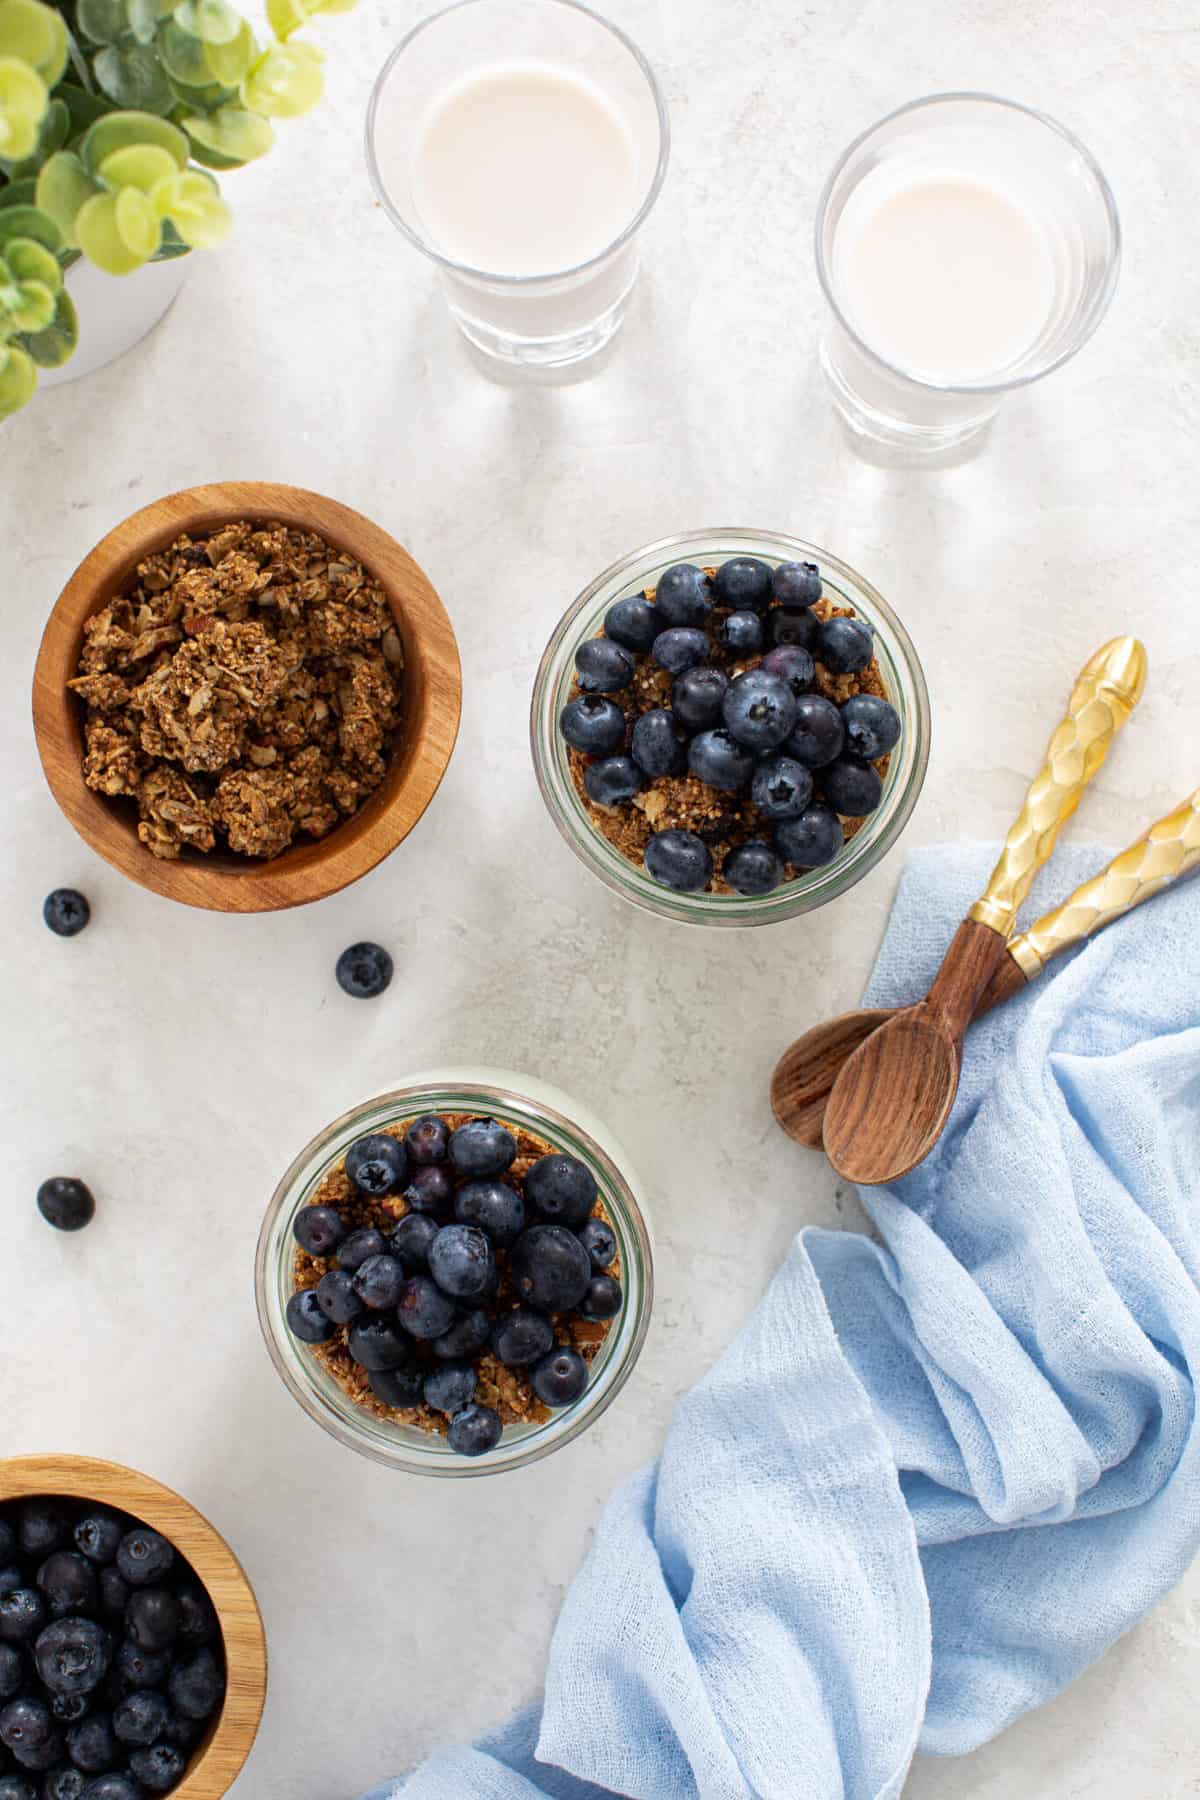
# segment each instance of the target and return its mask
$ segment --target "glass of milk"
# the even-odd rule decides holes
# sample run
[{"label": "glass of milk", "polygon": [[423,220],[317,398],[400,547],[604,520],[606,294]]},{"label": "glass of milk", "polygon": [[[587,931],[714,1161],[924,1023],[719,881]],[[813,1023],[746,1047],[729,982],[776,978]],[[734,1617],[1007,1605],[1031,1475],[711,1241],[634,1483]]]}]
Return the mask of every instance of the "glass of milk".
[{"label": "glass of milk", "polygon": [[1111,301],[1120,264],[1120,229],[1114,200],[1103,174],[1086,148],[1057,122],[1017,104],[982,94],[951,93],[918,100],[890,115],[853,142],[832,172],[819,204],[816,229],[817,272],[833,315],[820,354],[836,405],[860,445],[923,455],[954,452],[986,427],[1009,391],[1037,380],[1068,360],[1091,336]]},{"label": "glass of milk", "polygon": [[451,312],[465,335],[483,354],[515,367],[552,368],[580,363],[610,342],[623,321],[638,272],[638,235],[661,190],[669,157],[669,124],[663,95],[645,56],[620,30],[576,0],[461,0],[417,25],[389,56],[372,93],[367,116],[367,156],[373,186],[392,223],[438,267]]}]

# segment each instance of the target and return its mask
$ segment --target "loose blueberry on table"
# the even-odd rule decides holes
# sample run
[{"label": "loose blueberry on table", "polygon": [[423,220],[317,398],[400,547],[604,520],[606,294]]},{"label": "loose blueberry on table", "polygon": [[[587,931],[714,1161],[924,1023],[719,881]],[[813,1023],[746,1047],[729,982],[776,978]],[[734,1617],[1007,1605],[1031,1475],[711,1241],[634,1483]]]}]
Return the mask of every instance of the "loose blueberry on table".
[{"label": "loose blueberry on table", "polygon": [[679,563],[662,572],[656,590],[618,600],[607,612],[602,633],[578,645],[575,693],[558,717],[577,788],[596,827],[630,861],[643,867],[656,883],[678,892],[731,891],[747,897],[768,894],[804,871],[831,863],[881,801],[889,756],[901,739],[901,719],[884,694],[871,625],[825,597],[817,565],[738,556],[710,569]]},{"label": "loose blueberry on table", "polygon": [[457,1114],[411,1118],[357,1140],[293,1220],[295,1286],[285,1310],[290,1333],[317,1356],[354,1402],[376,1413],[444,1435],[451,1450],[468,1458],[495,1449],[507,1425],[542,1422],[586,1391],[591,1363],[624,1304],[618,1243],[590,1167],[522,1130],[491,1117]]},{"label": "loose blueberry on table", "polygon": [[0,1506],[0,1800],[134,1800],[171,1793],[186,1773],[188,1758],[224,1698],[226,1677],[220,1627],[214,1608],[191,1567],[161,1535],[130,1516],[91,1502],[35,1497]]}]

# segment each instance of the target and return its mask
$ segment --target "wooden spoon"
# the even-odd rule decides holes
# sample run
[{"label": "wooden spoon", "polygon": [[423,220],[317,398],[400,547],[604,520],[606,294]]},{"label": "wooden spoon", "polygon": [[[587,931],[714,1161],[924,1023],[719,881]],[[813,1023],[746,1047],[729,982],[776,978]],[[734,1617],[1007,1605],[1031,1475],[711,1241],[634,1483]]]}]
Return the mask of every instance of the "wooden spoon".
[{"label": "wooden spoon", "polygon": [[[1026,933],[1012,940],[975,1009],[975,1020],[1016,993],[1041,973],[1046,962],[1103,929],[1200,864],[1200,787],[1183,804],[1155,824],[1141,839],[1114,858],[1100,874],[1079,886],[1063,904],[1037,921]],[[795,1041],[779,1060],[771,1083],[771,1103],[778,1124],[793,1140],[811,1148],[821,1148],[826,1101],[842,1065],[867,1037],[894,1016],[898,1008],[860,1009],[821,1023]]]},{"label": "wooden spoon", "polygon": [[926,1156],[943,1130],[957,1091],[961,1041],[967,1025],[1003,958],[1018,910],[1036,874],[1050,856],[1059,830],[1077,807],[1083,788],[1103,763],[1114,736],[1142,694],[1146,670],[1145,647],[1134,637],[1123,637],[1108,643],[1087,662],[1072,692],[1066,715],[1050,740],[1043,767],[1031,785],[983,895],[957,930],[926,999],[899,1011],[852,1052],[835,1081],[824,1113],[824,1144],[831,1163],[842,1177],[868,1186],[890,1182],[909,1172]]}]

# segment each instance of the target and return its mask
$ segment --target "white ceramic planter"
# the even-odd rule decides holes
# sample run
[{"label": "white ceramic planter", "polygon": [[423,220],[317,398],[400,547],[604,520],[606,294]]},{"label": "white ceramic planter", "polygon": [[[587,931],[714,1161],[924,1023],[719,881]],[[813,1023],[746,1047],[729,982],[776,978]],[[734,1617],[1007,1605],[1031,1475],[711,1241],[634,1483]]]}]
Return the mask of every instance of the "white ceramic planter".
[{"label": "white ceramic planter", "polygon": [[82,260],[70,268],[65,279],[79,316],[80,340],[73,358],[57,370],[39,370],[39,388],[50,388],[76,381],[111,363],[145,338],[164,317],[185,282],[191,257],[184,256],[161,263],[152,263],[128,276],[113,277]]}]

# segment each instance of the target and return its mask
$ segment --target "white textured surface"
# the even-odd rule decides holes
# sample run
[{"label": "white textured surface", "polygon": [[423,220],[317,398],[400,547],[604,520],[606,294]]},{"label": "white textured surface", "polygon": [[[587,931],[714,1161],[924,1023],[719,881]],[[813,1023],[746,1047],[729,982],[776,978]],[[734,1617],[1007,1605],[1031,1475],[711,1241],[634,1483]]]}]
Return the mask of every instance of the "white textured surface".
[{"label": "white textured surface", "polygon": [[[1200,686],[1199,257],[1194,217],[1200,30],[1186,0],[1097,8],[1081,0],[891,1],[610,0],[664,70],[676,126],[675,168],[647,238],[648,274],[617,356],[586,385],[523,391],[486,382],[453,336],[426,268],[395,239],[367,189],[357,137],[373,70],[418,9],[386,4],[326,24],[331,94],[323,113],[288,128],[272,161],[227,181],[240,229],[228,252],[200,260],[165,326],[109,371],[44,397],[0,436],[6,977],[1,1115],[7,1207],[1,1448],[82,1450],[128,1461],[181,1488],[229,1535],[255,1582],[271,1638],[272,1681],[263,1733],[236,1800],[348,1800],[451,1734],[468,1734],[535,1691],[557,1606],[611,1484],[654,1452],[671,1405],[739,1326],[797,1224],[855,1219],[824,1164],[791,1148],[770,1125],[765,1083],[781,1042],[819,1016],[855,1002],[899,872],[895,860],[825,913],[750,937],[685,932],[639,916],[586,877],[544,816],[528,766],[525,710],[534,663],[556,614],[599,567],[649,538],[705,522],[780,526],[833,548],[877,583],[906,619],[925,661],[935,715],[934,755],[909,842],[1004,831],[1075,670],[1115,630],[1141,631],[1153,666],[1145,700],[1073,830],[1123,844],[1197,783],[1195,703]],[[121,881],[79,844],[45,792],[27,726],[29,673],[45,613],[74,563],[123,514],[169,488],[220,477],[273,477],[328,491],[371,514],[407,543],[440,588],[460,633],[467,693],[460,749],[429,816],[393,860],[348,894],[274,920],[213,917],[176,909]],[[329,1444],[282,1392],[260,1347],[251,1298],[251,1254],[264,1199],[295,1149],[332,1114],[417,1065],[477,1058],[530,1067],[586,1095],[628,1140],[650,1183],[660,1257],[657,1319],[639,1371],[617,1408],[582,1442],[529,1473],[454,1490],[389,1475]],[[960,470],[898,475],[860,464],[838,438],[812,367],[820,307],[807,244],[819,180],[844,140],[895,103],[949,86],[988,88],[1048,109],[1082,134],[1112,178],[1126,227],[1127,263],[1113,313],[1078,362],[1009,408],[984,456]],[[1200,1570],[1069,1693],[966,1762],[916,1768],[910,1800],[1180,1800],[1200,1793]],[[39,1179],[71,1170],[93,1183],[102,1211],[81,1238],[49,1233],[31,1207]],[[364,935],[392,947],[398,978],[381,1004],[345,1000],[331,978],[337,950]],[[91,894],[93,928],[60,944],[39,923],[41,895],[65,882]]]}]

